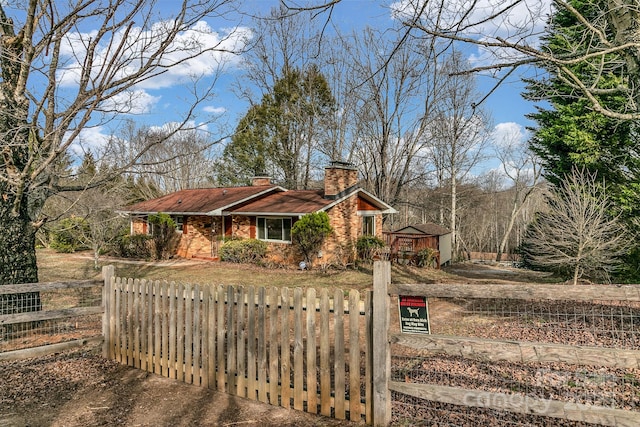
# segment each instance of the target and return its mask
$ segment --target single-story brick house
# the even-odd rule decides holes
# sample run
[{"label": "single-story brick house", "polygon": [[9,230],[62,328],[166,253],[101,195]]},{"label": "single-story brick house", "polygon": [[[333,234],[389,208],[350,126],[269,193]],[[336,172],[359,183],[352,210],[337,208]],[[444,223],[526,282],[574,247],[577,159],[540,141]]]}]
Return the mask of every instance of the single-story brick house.
[{"label": "single-story brick house", "polygon": [[273,262],[296,263],[301,259],[292,248],[290,230],[295,221],[305,214],[325,211],[328,215],[334,232],[325,242],[317,257],[323,257],[323,262],[341,262],[348,255],[345,251],[362,235],[373,235],[382,238],[383,214],[397,212],[392,207],[358,186],[358,172],[350,163],[333,162],[325,170],[324,188],[319,190],[290,190],[271,184],[269,177],[255,177],[251,186],[183,190],[126,207],[120,211],[130,216],[131,222],[131,234],[151,234],[152,226],[148,221],[148,215],[160,213],[171,215],[177,225],[178,232],[182,234],[177,251],[179,257],[217,259],[219,244],[228,237],[255,238],[268,242],[269,257]]}]

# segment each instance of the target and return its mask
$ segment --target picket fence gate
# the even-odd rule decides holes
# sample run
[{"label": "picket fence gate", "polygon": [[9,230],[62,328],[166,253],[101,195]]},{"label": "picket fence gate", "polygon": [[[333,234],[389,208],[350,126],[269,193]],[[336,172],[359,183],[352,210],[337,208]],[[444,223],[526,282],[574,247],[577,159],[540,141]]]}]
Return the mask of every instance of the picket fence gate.
[{"label": "picket fence gate", "polygon": [[167,377],[245,398],[331,417],[372,423],[372,363],[372,292],[349,291],[346,299],[343,290],[335,290],[331,296],[325,287],[318,292],[314,289],[216,285],[195,285],[116,277],[112,266],[103,269],[105,281],[104,293],[103,350],[104,356],[130,366]]}]

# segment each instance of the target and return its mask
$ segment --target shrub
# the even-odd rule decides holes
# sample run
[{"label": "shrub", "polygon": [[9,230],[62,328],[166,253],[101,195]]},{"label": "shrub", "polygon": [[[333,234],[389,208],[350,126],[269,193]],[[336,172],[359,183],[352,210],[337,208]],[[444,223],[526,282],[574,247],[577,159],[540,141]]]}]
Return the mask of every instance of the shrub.
[{"label": "shrub", "polygon": [[306,262],[311,263],[315,255],[320,249],[326,237],[333,232],[327,212],[315,212],[303,216],[293,224],[291,231],[292,242],[302,254]]},{"label": "shrub", "polygon": [[267,251],[267,245],[265,242],[255,239],[244,239],[242,240],[229,240],[222,244],[219,251],[220,260],[223,261],[238,263],[255,263],[263,259]]},{"label": "shrub", "polygon": [[341,244],[336,247],[334,255],[335,262],[334,266],[344,269],[354,265],[357,258],[356,244],[356,240],[350,240]]},{"label": "shrub", "polygon": [[50,234],[52,239],[50,245],[56,252],[69,253],[88,248],[85,242],[85,237],[88,231],[88,225],[85,219],[77,217],[71,217],[60,220]]},{"label": "shrub", "polygon": [[176,225],[174,220],[167,214],[163,213],[159,213],[154,215],[150,215],[148,219],[149,223],[153,224],[153,229],[151,247],[152,253],[155,259],[159,260],[168,259],[175,253],[180,237],[175,229]]},{"label": "shrub", "polygon": [[150,259],[152,258],[150,241],[152,236],[143,234],[135,235],[130,235],[126,234],[121,236],[114,248],[117,256],[127,258]]},{"label": "shrub", "polygon": [[359,258],[363,260],[371,260],[378,252],[378,251],[386,246],[385,242],[379,238],[374,236],[362,236],[357,239],[356,244],[357,253]]},{"label": "shrub", "polygon": [[433,267],[434,263],[437,259],[438,251],[432,248],[424,248],[416,253],[415,257],[416,265],[419,267]]}]

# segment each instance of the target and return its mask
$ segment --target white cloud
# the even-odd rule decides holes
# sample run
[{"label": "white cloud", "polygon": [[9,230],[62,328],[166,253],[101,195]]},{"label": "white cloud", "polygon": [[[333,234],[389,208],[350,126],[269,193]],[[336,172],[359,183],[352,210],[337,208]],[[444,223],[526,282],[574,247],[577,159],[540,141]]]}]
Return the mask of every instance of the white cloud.
[{"label": "white cloud", "polygon": [[494,149],[499,159],[502,163],[500,167],[495,169],[496,173],[500,174],[511,181],[515,179],[520,180],[533,180],[534,174],[533,162],[535,158],[529,149],[528,145],[528,141],[530,134],[522,125],[512,122],[505,122],[495,126],[493,133],[493,143]]},{"label": "white cloud", "polygon": [[100,152],[103,147],[108,143],[110,136],[104,133],[105,128],[101,126],[84,127],[69,148],[70,153],[80,161],[84,158],[85,153],[90,152],[95,153]]},{"label": "white cloud", "polygon": [[215,115],[219,115],[224,113],[228,110],[227,109],[223,107],[205,106],[203,109],[204,112],[210,113]]},{"label": "white cloud", "polygon": [[[188,80],[212,77],[226,68],[236,66],[240,63],[240,56],[236,53],[241,51],[252,34],[250,29],[242,27],[227,29],[216,32],[205,21],[200,21],[186,31],[181,32],[164,52],[160,60],[160,67],[156,71],[157,75],[140,81],[132,91],[136,105],[124,104],[126,108],[131,108],[135,111],[144,111],[158,99],[142,92],[174,87]],[[138,27],[131,28],[126,33],[124,28],[115,33],[109,43],[103,43],[95,50],[91,75],[92,79],[108,78],[113,81],[134,75],[149,57],[150,52],[156,51],[170,27],[175,23],[171,21],[161,21],[144,31]],[[61,86],[73,88],[79,84],[83,71],[83,64],[87,55],[86,45],[98,34],[94,31],[83,33],[68,33],[61,49],[61,57],[64,65],[58,73],[57,78]],[[117,105],[123,98],[115,98],[110,102],[113,106]],[[113,75],[104,76],[105,71]]]},{"label": "white cloud", "polygon": [[525,144],[529,137],[529,132],[520,124],[513,122],[506,122],[497,124],[494,128],[492,136],[493,144],[498,148],[504,148]]},{"label": "white cloud", "polygon": [[[500,39],[505,40],[510,43],[524,44],[535,47],[539,45],[539,39],[551,10],[551,0],[525,0],[521,1],[511,0],[507,1],[501,0],[453,0],[446,2],[436,2],[425,0],[401,0],[391,4],[392,16],[402,18],[410,17],[424,2],[428,1],[422,19],[427,26],[436,26],[435,20],[439,18],[438,27],[452,32],[458,28],[464,28],[459,35],[483,42],[494,42]],[[513,49],[498,49],[477,45],[470,54],[470,60],[474,66],[479,66],[513,60],[522,56]]]},{"label": "white cloud", "polygon": [[208,132],[209,128],[207,123],[197,123],[192,120],[190,120],[185,123],[177,122],[174,121],[170,122],[166,122],[162,125],[158,125],[150,126],[149,129],[154,132],[167,133],[176,132],[176,135],[185,134],[195,131],[200,132]]},{"label": "white cloud", "polygon": [[118,94],[106,100],[101,104],[100,108],[105,111],[116,111],[129,114],[142,114],[147,113],[159,102],[161,97],[153,96],[143,90],[136,90]]}]

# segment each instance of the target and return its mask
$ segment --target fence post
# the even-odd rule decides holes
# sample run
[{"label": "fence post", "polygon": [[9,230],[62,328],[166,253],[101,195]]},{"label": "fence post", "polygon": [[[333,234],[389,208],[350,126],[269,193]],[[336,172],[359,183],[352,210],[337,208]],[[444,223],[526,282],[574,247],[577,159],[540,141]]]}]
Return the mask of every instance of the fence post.
[{"label": "fence post", "polygon": [[391,420],[391,398],[389,386],[391,371],[391,362],[389,336],[390,314],[390,303],[388,289],[390,282],[391,265],[389,261],[375,261],[373,268],[373,373],[373,426],[388,426]]},{"label": "fence post", "polygon": [[115,269],[113,265],[109,265],[107,266],[103,266],[102,270],[102,274],[104,282],[102,296],[103,317],[102,322],[103,346],[102,350],[104,358],[109,358],[112,346],[110,324],[111,306],[112,302],[111,299],[113,294],[112,289],[112,279],[115,275]]}]

